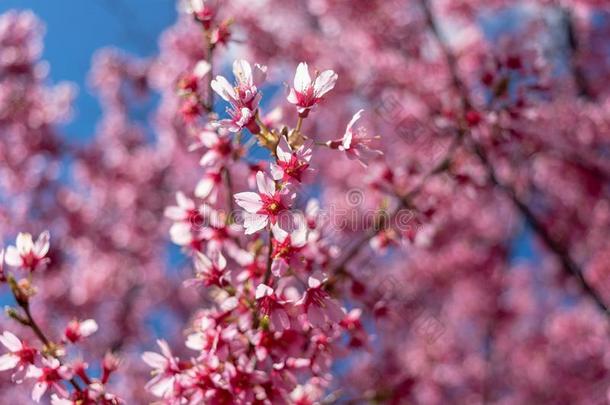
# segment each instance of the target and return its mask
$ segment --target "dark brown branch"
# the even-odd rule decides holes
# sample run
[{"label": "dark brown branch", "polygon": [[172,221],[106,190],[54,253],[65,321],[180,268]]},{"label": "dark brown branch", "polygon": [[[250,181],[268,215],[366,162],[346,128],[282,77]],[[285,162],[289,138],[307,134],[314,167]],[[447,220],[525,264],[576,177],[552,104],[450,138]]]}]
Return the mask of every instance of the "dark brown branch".
[{"label": "dark brown branch", "polygon": [[594,101],[596,97],[590,87],[585,74],[580,63],[579,56],[579,44],[574,25],[572,12],[566,7],[560,9],[562,21],[565,28],[565,32],[568,50],[568,62],[573,78],[576,87],[578,91],[578,95],[590,101]]}]

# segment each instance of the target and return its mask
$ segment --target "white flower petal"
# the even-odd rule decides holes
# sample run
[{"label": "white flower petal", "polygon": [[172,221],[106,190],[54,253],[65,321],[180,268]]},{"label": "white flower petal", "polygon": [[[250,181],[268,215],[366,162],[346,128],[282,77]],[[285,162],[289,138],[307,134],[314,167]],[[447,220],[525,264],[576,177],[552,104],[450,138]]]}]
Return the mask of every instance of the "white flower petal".
[{"label": "white flower petal", "polygon": [[273,196],[275,193],[275,183],[272,179],[268,177],[260,170],[256,175],[257,187],[260,193],[269,196]]},{"label": "white flower petal", "polygon": [[210,84],[211,88],[227,102],[231,102],[237,98],[237,96],[234,89],[231,85],[227,80],[227,79],[222,76],[217,76]]},{"label": "white flower petal", "polygon": [[248,235],[252,234],[262,229],[267,225],[268,221],[268,217],[265,215],[257,214],[246,212],[244,215],[244,220],[245,234]]},{"label": "white flower petal", "polygon": [[20,254],[24,254],[24,255],[30,252],[34,246],[32,238],[32,235],[28,233],[19,233],[16,239],[16,244],[17,250]]},{"label": "white flower petal", "polygon": [[181,208],[176,206],[169,206],[171,207],[166,207],[164,211],[164,216],[174,221],[180,221],[188,219],[188,218],[185,211]]},{"label": "white flower petal", "polygon": [[12,333],[8,331],[4,331],[2,335],[0,335],[0,343],[1,343],[8,349],[12,352],[15,352],[21,350],[23,346],[19,338]]},{"label": "white flower petal", "polygon": [[280,139],[276,149],[276,154],[279,160],[283,162],[288,162],[291,160],[292,154],[292,150],[285,137],[280,135]]},{"label": "white flower petal", "polygon": [[238,82],[243,85],[247,87],[253,86],[253,79],[251,66],[248,61],[242,60],[236,60],[233,64],[233,72]]},{"label": "white flower petal", "polygon": [[291,88],[288,96],[287,97],[287,101],[292,104],[298,104],[298,99],[296,91],[292,88]]},{"label": "white flower petal", "polygon": [[271,287],[265,284],[259,284],[256,289],[255,296],[257,300],[262,298],[268,296],[272,295],[274,291]]},{"label": "white flower petal", "polygon": [[215,180],[211,177],[205,175],[197,184],[195,190],[195,195],[200,198],[205,199],[209,197],[213,190],[215,185]]},{"label": "white flower petal", "polygon": [[4,371],[9,370],[15,368],[18,364],[20,360],[18,356],[11,353],[7,353],[1,356],[0,357],[0,371]]},{"label": "white flower petal", "polygon": [[298,65],[294,79],[294,88],[296,91],[303,92],[311,85],[311,77],[310,77],[307,63],[302,62]]},{"label": "white flower petal", "polygon": [[162,370],[165,368],[169,361],[159,353],[151,352],[145,352],[142,356],[142,360],[151,367],[155,369]]},{"label": "white flower petal", "polygon": [[311,288],[316,288],[320,286],[321,285],[321,281],[320,279],[313,276],[310,276],[308,280],[308,287]]},{"label": "white flower petal", "polygon": [[4,257],[4,261],[10,266],[16,267],[20,267],[22,265],[23,261],[21,260],[21,256],[15,247],[16,246],[9,246],[6,250],[6,252]]},{"label": "white flower petal", "polygon": [[326,70],[317,77],[314,82],[314,93],[317,99],[323,96],[328,92],[333,89],[338,78],[338,75],[334,71],[330,70]]},{"label": "white flower petal", "polygon": [[42,258],[48,253],[50,246],[50,236],[49,231],[43,231],[39,236],[36,242],[33,250],[35,254],[38,258]]},{"label": "white flower petal", "polygon": [[200,79],[210,72],[211,68],[211,66],[207,61],[201,60],[195,66],[193,70],[193,74],[198,78]]},{"label": "white flower petal", "polygon": [[274,239],[275,239],[280,242],[284,242],[288,235],[288,232],[281,228],[278,223],[277,223],[271,226],[272,231]]},{"label": "white flower petal", "polygon": [[98,326],[95,320],[91,319],[89,319],[80,323],[79,327],[79,331],[81,335],[81,336],[85,337],[89,336],[94,333],[98,330]]},{"label": "white flower petal", "polygon": [[187,223],[180,222],[173,224],[170,228],[170,237],[172,242],[180,246],[184,246],[189,244],[193,240],[193,236],[191,232],[191,226]]},{"label": "white flower petal", "polygon": [[234,195],[234,198],[237,204],[248,212],[251,213],[255,213],[259,211],[263,206],[262,201],[260,197],[257,193],[251,192],[242,192]]},{"label": "white flower petal", "polygon": [[48,384],[43,382],[39,382],[34,385],[32,392],[32,399],[36,402],[40,402],[40,400],[46,391],[48,387]]}]

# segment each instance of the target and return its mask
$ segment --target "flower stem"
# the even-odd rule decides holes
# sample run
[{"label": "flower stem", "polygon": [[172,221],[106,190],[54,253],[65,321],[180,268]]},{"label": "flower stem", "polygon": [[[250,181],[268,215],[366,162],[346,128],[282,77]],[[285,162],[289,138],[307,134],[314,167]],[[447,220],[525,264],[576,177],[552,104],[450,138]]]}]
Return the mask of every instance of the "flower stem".
[{"label": "flower stem", "polygon": [[[31,313],[29,303],[17,300],[18,305],[22,308],[27,319],[28,325],[34,333],[43,344],[46,348],[51,349],[55,346],[54,343],[49,340],[37,323]],[[71,378],[68,380],[75,390],[82,392],[80,385],[74,378]],[[60,358],[51,350],[51,356],[52,356],[62,363]]]},{"label": "flower stem", "polygon": [[269,226],[268,250],[267,263],[266,270],[264,278],[263,283],[264,284],[268,285],[269,280],[271,276],[272,258],[273,245],[272,244],[272,234],[271,229]]}]

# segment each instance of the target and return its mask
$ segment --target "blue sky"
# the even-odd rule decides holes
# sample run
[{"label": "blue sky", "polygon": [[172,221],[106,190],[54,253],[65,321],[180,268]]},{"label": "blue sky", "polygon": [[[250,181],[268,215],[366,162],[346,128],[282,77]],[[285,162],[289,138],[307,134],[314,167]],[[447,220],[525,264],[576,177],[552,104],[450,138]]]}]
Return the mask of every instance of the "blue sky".
[{"label": "blue sky", "polygon": [[152,56],[158,48],[157,41],[159,33],[176,19],[175,0],[1,0],[0,5],[0,13],[12,9],[30,9],[46,24],[43,58],[51,64],[50,78],[52,82],[67,81],[75,83],[79,89],[73,121],[65,128],[71,138],[82,139],[90,138],[100,115],[99,103],[91,94],[87,86],[86,78],[91,65],[91,59],[95,51],[103,47],[113,46],[139,56]]}]

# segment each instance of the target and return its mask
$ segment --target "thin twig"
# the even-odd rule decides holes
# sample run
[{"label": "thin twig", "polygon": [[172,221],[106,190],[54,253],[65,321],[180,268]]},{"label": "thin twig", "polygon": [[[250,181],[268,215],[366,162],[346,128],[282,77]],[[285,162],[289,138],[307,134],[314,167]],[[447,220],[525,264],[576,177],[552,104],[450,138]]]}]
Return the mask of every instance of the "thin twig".
[{"label": "thin twig", "polygon": [[[35,320],[31,313],[29,304],[26,300],[25,302],[19,299],[15,296],[16,301],[18,305],[22,308],[26,316],[28,324],[27,324],[34,333],[47,349],[53,349],[55,345],[48,339],[44,333]],[[74,378],[71,378],[68,380],[75,390],[82,392],[80,385]],[[53,353],[49,353],[62,364],[61,359]],[[13,290],[13,296],[15,293]]]},{"label": "thin twig", "polygon": [[[413,203],[413,199],[420,193],[427,182],[430,178],[448,169],[451,161],[455,152],[460,145],[463,138],[461,134],[457,134],[453,139],[449,146],[444,158],[424,175],[420,180],[416,186],[412,188],[409,192],[403,195],[396,193],[395,195],[398,199],[400,203],[392,212],[389,216],[393,217],[399,213],[401,209],[416,209]],[[345,266],[358,255],[359,251],[384,228],[373,226],[367,230],[363,236],[351,247],[338,263],[331,267],[329,274],[333,275],[337,273],[345,273]]]},{"label": "thin twig", "polygon": [[263,284],[269,285],[268,284],[269,280],[271,276],[272,260],[273,247],[272,241],[272,239],[273,241],[271,228],[269,228],[268,247],[268,253],[266,267],[266,271],[264,277]]}]

